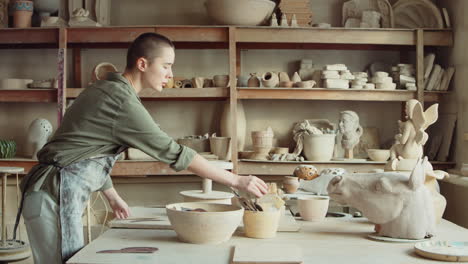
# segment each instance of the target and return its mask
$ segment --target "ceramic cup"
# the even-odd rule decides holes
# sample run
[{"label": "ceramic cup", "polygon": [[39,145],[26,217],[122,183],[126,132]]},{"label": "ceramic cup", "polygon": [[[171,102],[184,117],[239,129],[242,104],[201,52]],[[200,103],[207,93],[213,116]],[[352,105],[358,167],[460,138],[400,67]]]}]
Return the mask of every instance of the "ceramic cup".
[{"label": "ceramic cup", "polygon": [[210,147],[211,151],[214,155],[218,156],[219,160],[230,160],[231,154],[231,143],[230,145],[231,138],[229,137],[211,137],[210,140]]},{"label": "ceramic cup", "polygon": [[270,211],[251,211],[245,210],[243,218],[245,235],[251,238],[272,238],[276,236],[277,231],[281,214],[280,215],[280,210]]},{"label": "ceramic cup", "polygon": [[298,203],[299,211],[301,216],[303,220],[308,221],[312,221],[316,222],[324,220],[328,210],[329,202],[329,197],[325,196],[313,196],[311,197],[305,197],[299,198]]},{"label": "ceramic cup", "polygon": [[290,176],[285,176],[283,179],[283,187],[286,193],[290,194],[296,192],[299,186],[299,179],[298,177]]},{"label": "ceramic cup", "polygon": [[26,28],[31,27],[31,20],[33,12],[33,5],[34,5],[33,1],[28,1],[18,0],[12,2],[10,7],[13,15],[13,27],[16,28]]}]

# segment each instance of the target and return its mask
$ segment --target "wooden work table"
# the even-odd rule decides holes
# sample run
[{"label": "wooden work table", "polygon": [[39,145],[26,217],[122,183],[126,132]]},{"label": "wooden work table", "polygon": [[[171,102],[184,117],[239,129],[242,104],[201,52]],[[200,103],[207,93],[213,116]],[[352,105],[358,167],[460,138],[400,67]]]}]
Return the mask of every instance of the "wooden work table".
[{"label": "wooden work table", "polygon": [[[367,238],[367,235],[373,232],[373,225],[362,218],[340,219],[328,218],[324,221],[318,223],[298,221],[302,224],[301,232],[278,232],[277,237],[272,239],[251,239],[246,237],[241,233],[237,233],[227,242],[217,245],[200,245],[184,243],[178,240],[175,232],[171,230],[117,229],[110,229],[79,252],[66,263],[71,264],[136,263],[147,264],[162,263],[166,264],[177,263],[229,264],[234,254],[234,245],[244,245],[251,246],[253,250],[261,244],[266,244],[283,246],[288,245],[295,245],[302,248],[304,263],[393,263],[447,263],[424,259],[415,254],[413,249],[414,243],[394,243],[374,241]],[[444,219],[438,226],[438,231],[433,240],[465,241],[468,237],[468,229],[456,225]],[[150,254],[96,254],[97,251],[109,249],[117,249],[135,246],[146,246],[160,248],[157,252]]]}]

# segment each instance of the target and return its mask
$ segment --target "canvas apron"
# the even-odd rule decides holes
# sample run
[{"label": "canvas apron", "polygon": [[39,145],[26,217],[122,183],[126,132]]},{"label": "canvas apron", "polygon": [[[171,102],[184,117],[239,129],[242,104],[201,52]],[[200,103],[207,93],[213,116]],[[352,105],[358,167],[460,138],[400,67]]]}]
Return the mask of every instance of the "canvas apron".
[{"label": "canvas apron", "polygon": [[[84,246],[84,240],[82,218],[83,213],[92,192],[98,191],[104,184],[109,176],[113,165],[121,154],[116,155],[87,159],[72,164],[66,167],[60,169],[60,190],[58,199],[52,198],[47,192],[41,191],[34,191],[25,195],[23,214],[34,258],[36,264],[46,263],[47,264],[63,263]],[[60,207],[55,201],[59,201]]]}]

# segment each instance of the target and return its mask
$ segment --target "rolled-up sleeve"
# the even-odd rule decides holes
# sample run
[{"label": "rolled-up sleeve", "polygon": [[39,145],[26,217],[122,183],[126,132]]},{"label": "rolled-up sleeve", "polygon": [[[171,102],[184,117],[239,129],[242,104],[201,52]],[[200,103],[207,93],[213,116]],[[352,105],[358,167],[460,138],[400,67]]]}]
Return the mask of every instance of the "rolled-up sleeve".
[{"label": "rolled-up sleeve", "polygon": [[196,152],[186,146],[180,145],[164,132],[160,128],[155,122],[139,100],[132,98],[123,104],[115,121],[113,128],[114,137],[118,144],[138,149],[144,152],[154,158],[171,166],[174,170],[179,171],[186,169],[194,158]]}]

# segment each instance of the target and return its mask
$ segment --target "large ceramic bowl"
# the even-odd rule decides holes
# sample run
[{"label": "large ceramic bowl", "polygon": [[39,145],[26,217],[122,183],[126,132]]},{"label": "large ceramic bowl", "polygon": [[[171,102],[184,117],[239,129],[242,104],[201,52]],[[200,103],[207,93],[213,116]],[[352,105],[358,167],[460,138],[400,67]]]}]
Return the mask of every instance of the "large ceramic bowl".
[{"label": "large ceramic bowl", "polygon": [[275,3],[269,0],[207,0],[205,3],[206,8],[209,16],[215,24],[224,25],[234,25],[255,26],[265,24],[270,17],[275,7]]},{"label": "large ceramic bowl", "polygon": [[[179,239],[184,242],[199,244],[218,244],[229,240],[236,229],[239,225],[243,217],[244,209],[238,206],[221,204],[201,203],[176,203],[167,205],[166,209],[169,220]],[[206,212],[190,211],[184,211],[188,209],[191,210],[200,208],[206,210]]]}]

